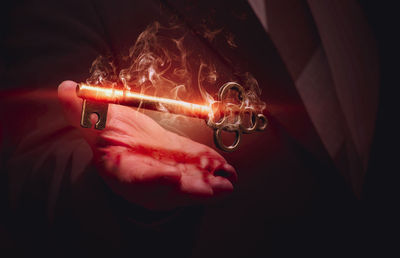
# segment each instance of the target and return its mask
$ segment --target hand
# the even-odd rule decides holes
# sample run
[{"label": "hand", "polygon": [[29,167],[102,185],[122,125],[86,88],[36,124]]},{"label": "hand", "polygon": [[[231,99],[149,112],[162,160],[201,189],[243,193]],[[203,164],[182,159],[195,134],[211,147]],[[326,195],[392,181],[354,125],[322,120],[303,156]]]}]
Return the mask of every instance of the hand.
[{"label": "hand", "polygon": [[101,130],[81,128],[79,124],[82,106],[82,99],[78,98],[75,91],[77,83],[70,81],[65,81],[58,86],[58,95],[62,105],[68,121],[80,131],[93,150],[95,163],[102,177],[115,193],[119,194],[127,200],[152,210],[162,210],[171,209],[181,206],[218,199],[233,191],[233,184],[237,178],[235,170],[224,158],[211,148],[166,130],[149,117],[129,107],[118,105],[109,104],[106,129]]}]

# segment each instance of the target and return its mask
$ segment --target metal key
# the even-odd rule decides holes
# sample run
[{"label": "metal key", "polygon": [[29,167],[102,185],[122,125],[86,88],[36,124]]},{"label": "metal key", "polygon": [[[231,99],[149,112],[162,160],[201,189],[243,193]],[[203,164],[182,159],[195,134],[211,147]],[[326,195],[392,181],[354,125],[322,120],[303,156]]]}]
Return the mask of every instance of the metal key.
[{"label": "metal key", "polygon": [[[242,86],[234,82],[228,82],[221,87],[218,94],[218,100],[208,105],[203,105],[177,100],[146,95],[125,90],[120,89],[100,87],[81,83],[76,87],[77,96],[84,99],[83,103],[81,119],[81,126],[87,128],[93,127],[89,117],[94,113],[99,117],[94,127],[100,130],[105,128],[106,124],[108,105],[110,103],[144,108],[158,111],[158,105],[161,104],[168,109],[169,113],[179,114],[204,119],[209,127],[213,128],[215,145],[222,150],[227,152],[231,152],[237,149],[240,143],[242,134],[248,134],[266,129],[267,123],[267,118],[252,107],[246,105],[244,96],[245,92]],[[222,140],[222,131],[232,132],[235,133],[235,141],[230,145],[225,145]],[[227,101],[228,92],[232,90],[237,91],[237,104]],[[249,126],[244,125],[246,113],[249,117]]]}]

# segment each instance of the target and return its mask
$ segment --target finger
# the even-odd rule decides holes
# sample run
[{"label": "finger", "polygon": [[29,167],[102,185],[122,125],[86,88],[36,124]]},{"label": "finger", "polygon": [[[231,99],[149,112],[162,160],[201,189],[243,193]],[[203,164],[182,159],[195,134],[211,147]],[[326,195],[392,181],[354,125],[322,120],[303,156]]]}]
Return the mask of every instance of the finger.
[{"label": "finger", "polygon": [[105,172],[109,174],[108,176],[118,177],[119,181],[133,184],[150,183],[179,183],[181,178],[180,170],[175,166],[163,163],[155,159],[150,156],[138,154],[135,153],[122,146],[109,146],[101,149],[105,167]]},{"label": "finger", "polygon": [[218,176],[217,177],[210,175],[208,180],[209,184],[213,191],[214,195],[226,194],[231,193],[234,189],[233,184],[226,178]]},{"label": "finger", "polygon": [[207,196],[211,197],[220,193],[229,193],[233,191],[233,185],[237,180],[237,174],[235,169],[227,163],[225,159],[213,150],[206,147],[200,146],[202,150],[198,159],[193,159],[194,163],[188,164],[189,163],[184,164],[183,174],[181,182],[182,182],[182,191],[195,196]]},{"label": "finger", "polygon": [[232,184],[235,184],[237,182],[238,178],[237,173],[234,167],[227,163],[223,163],[214,169],[213,174],[215,177],[219,177],[228,179]]},{"label": "finger", "polygon": [[72,81],[63,81],[58,87],[58,97],[62,106],[67,119],[70,123],[71,124],[76,127],[79,127],[82,107],[82,99],[78,98],[76,94],[76,87],[77,83]]},{"label": "finger", "polygon": [[234,166],[229,165],[225,159],[217,153],[211,149],[206,152],[202,153],[201,157],[199,160],[199,165],[203,170],[208,171],[213,175],[217,177],[227,178],[233,184],[237,182],[237,175],[236,170],[232,167]]},{"label": "finger", "polygon": [[213,191],[212,187],[208,184],[208,178],[209,172],[204,171],[197,166],[191,165],[182,165],[181,166],[183,170],[183,174],[181,180],[180,191],[186,195],[188,195],[195,199],[200,198],[209,197],[213,197]]}]

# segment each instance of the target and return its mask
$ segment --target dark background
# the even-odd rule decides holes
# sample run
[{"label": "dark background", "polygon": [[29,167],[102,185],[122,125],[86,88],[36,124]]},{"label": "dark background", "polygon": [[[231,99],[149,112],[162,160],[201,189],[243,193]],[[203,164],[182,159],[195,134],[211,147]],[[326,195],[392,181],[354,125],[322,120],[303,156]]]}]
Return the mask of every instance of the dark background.
[{"label": "dark background", "polygon": [[[342,242],[336,247],[340,254],[352,254],[356,257],[361,254],[368,254],[373,251],[380,255],[383,253],[392,252],[398,242],[392,235],[398,235],[397,221],[399,215],[397,211],[399,203],[398,197],[399,191],[398,181],[399,176],[397,136],[398,132],[396,126],[398,103],[396,92],[398,75],[397,64],[394,55],[398,50],[394,40],[398,30],[397,25],[398,16],[395,12],[394,0],[389,5],[389,1],[359,0],[360,4],[363,8],[378,42],[380,58],[381,78],[378,113],[375,133],[368,170],[366,174],[361,200],[357,201],[351,212],[348,216],[347,225],[342,225],[343,229],[349,228],[349,236],[344,236],[347,243]],[[0,212],[0,247],[13,251],[16,245],[9,237],[8,233],[4,229],[9,220],[7,212]],[[2,4],[0,19],[1,37],[5,34],[8,28],[9,10],[13,9],[13,4]],[[1,182],[1,207],[7,207],[6,179],[2,178]],[[287,225],[282,228],[276,228],[276,232],[281,232],[282,236],[277,235],[277,239],[284,238],[285,232],[291,232],[290,227],[298,227],[298,225]],[[322,242],[318,241],[318,236],[311,239],[316,241],[314,251],[324,246]],[[285,241],[270,239],[271,243],[276,241],[277,245],[286,248]],[[332,236],[325,241],[335,241],[336,236]],[[309,229],[305,227],[300,229],[306,234]],[[321,254],[330,252],[322,248]],[[316,228],[311,228],[311,233],[317,232]],[[0,73],[4,66],[0,62]],[[276,254],[280,253],[276,247]],[[289,246],[293,241],[288,241]],[[3,55],[3,47],[0,54]],[[344,237],[341,233],[338,237]],[[296,250],[292,250],[295,255]]]}]

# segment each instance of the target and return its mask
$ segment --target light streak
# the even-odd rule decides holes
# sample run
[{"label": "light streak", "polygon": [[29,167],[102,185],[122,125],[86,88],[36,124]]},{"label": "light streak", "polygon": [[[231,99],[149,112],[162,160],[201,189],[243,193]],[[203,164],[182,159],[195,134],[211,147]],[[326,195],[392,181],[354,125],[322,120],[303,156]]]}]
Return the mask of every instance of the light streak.
[{"label": "light streak", "polygon": [[165,98],[147,95],[126,90],[111,88],[100,87],[81,83],[77,87],[77,96],[86,99],[109,103],[127,105],[137,107],[141,107],[152,110],[159,110],[158,105],[166,106],[170,113],[180,114],[195,117],[206,119],[213,114],[213,110],[212,105],[202,105],[179,100]]}]

